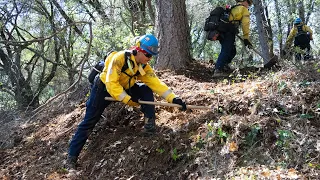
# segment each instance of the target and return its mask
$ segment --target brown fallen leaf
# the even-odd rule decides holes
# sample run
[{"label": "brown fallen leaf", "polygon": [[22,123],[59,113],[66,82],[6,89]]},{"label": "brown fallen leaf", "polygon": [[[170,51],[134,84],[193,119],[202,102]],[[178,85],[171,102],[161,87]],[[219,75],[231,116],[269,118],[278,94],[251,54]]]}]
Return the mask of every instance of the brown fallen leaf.
[{"label": "brown fallen leaf", "polygon": [[266,170],[268,171],[264,171],[260,174],[263,176],[267,178],[270,177],[271,174],[270,171]]},{"label": "brown fallen leaf", "polygon": [[297,178],[298,174],[297,176],[297,171],[294,169],[292,168],[288,170],[288,176],[292,178]]},{"label": "brown fallen leaf", "polygon": [[233,140],[229,145],[229,151],[232,152],[237,151],[238,150],[238,146]]}]

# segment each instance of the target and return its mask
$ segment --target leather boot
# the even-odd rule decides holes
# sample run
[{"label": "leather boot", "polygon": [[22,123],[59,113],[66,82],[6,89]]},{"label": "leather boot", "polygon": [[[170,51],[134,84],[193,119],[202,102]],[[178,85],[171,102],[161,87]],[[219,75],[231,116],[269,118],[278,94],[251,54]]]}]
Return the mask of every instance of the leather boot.
[{"label": "leather boot", "polygon": [[77,157],[73,156],[68,156],[65,166],[65,168],[70,170],[71,169],[76,169],[77,161]]},{"label": "leather boot", "polygon": [[228,73],[222,70],[216,69],[214,71],[213,77],[227,77],[231,74],[229,73]]},{"label": "leather boot", "polygon": [[155,117],[151,118],[145,118],[145,122],[144,129],[146,133],[153,134],[155,131]]}]

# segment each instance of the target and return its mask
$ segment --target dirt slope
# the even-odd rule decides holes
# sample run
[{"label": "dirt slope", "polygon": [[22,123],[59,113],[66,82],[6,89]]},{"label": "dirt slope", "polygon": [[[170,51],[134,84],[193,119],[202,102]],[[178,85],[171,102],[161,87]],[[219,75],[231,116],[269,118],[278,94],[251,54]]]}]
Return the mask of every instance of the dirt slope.
[{"label": "dirt slope", "polygon": [[[56,102],[41,113],[33,117],[29,114],[22,113],[18,118],[11,113],[2,112],[3,125],[0,132],[11,138],[1,138],[0,165],[0,176],[4,179],[201,179],[220,178],[224,179],[234,177],[242,179],[246,178],[297,179],[305,178],[316,179],[320,176],[320,159],[319,155],[320,147],[320,97],[319,64],[310,62],[308,70],[299,71],[292,67],[267,71],[266,70],[256,71],[245,70],[236,72],[234,76],[224,79],[212,79],[210,65],[205,63],[196,63],[187,68],[175,73],[168,71],[158,72],[159,77],[178,95],[190,105],[212,106],[213,110],[190,110],[182,112],[175,108],[161,106],[156,107],[158,129],[156,135],[149,137],[144,136],[141,132],[144,122],[139,109],[129,108],[120,103],[113,103],[104,113],[105,119],[101,119],[84,148],[80,158],[81,167],[74,171],[67,171],[63,166],[69,142],[77,126],[84,116],[87,87],[80,87],[74,92]],[[163,101],[158,96],[157,101]]]}]

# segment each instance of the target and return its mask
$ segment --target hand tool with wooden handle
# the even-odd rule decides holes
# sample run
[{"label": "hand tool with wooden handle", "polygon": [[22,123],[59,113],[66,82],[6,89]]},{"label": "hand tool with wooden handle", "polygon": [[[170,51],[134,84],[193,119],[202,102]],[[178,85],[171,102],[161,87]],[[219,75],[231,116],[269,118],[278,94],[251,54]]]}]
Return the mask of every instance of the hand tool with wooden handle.
[{"label": "hand tool with wooden handle", "polygon": [[[278,56],[274,55],[273,56],[271,59],[267,59],[263,56],[261,52],[257,51],[253,46],[249,46],[251,47],[247,47],[251,50],[252,50],[260,56],[264,61],[264,66],[265,68],[269,68],[276,64],[278,60]],[[239,35],[235,35],[243,42],[244,42],[244,38],[243,40]]]},{"label": "hand tool with wooden handle", "polygon": [[[163,106],[176,107],[182,108],[182,106],[180,105],[171,103],[159,102],[145,101],[139,100],[138,102],[141,104],[157,105]],[[212,109],[214,108],[203,106],[198,106],[190,105],[186,105],[187,109]],[[105,97],[105,100],[112,101],[118,101],[114,99],[115,98],[109,97]]]}]

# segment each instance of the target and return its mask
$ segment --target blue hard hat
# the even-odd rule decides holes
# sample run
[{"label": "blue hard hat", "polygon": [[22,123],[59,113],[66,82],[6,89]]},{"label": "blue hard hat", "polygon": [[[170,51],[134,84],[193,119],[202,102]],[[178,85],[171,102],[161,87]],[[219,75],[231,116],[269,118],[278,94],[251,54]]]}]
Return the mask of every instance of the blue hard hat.
[{"label": "blue hard hat", "polygon": [[158,41],[156,37],[154,35],[150,34],[146,34],[146,35],[141,36],[138,41],[137,44],[139,47],[149,53],[149,54],[156,55],[158,54]]},{"label": "blue hard hat", "polygon": [[299,18],[296,18],[294,22],[294,24],[299,24],[303,21]]}]

